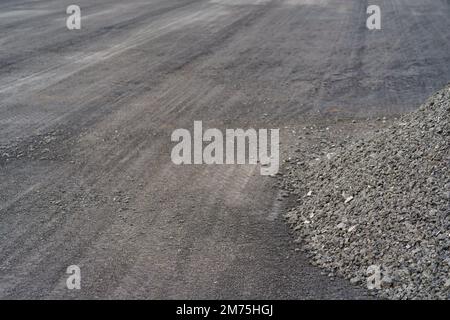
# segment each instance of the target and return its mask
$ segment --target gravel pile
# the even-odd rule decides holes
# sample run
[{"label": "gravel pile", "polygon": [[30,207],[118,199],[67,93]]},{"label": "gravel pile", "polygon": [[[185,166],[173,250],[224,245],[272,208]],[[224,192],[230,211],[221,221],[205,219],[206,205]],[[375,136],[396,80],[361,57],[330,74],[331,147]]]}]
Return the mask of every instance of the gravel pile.
[{"label": "gravel pile", "polygon": [[396,299],[448,299],[450,295],[450,85],[433,95],[419,110],[402,117],[387,128],[342,147],[337,148],[314,161],[303,162],[292,159],[289,163],[283,181],[284,189],[294,196],[297,204],[285,215],[305,249],[311,256],[313,263],[324,267],[331,276],[337,275],[346,277],[353,283],[365,286],[370,285],[379,296]]}]

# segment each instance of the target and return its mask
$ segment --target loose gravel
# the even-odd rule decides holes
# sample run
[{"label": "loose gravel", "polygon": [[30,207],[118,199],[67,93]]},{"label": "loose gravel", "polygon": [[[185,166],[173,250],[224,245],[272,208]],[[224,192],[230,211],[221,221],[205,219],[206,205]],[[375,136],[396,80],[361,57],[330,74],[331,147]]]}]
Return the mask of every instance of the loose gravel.
[{"label": "loose gravel", "polygon": [[296,203],[285,215],[306,252],[310,254],[312,262],[326,269],[330,276],[344,276],[353,283],[370,287],[377,296],[394,299],[449,299],[450,293],[450,96],[450,84],[430,98],[416,111],[401,117],[385,128],[370,135],[333,148],[311,161],[300,161],[301,157],[289,159],[282,181],[283,189],[289,193]]}]

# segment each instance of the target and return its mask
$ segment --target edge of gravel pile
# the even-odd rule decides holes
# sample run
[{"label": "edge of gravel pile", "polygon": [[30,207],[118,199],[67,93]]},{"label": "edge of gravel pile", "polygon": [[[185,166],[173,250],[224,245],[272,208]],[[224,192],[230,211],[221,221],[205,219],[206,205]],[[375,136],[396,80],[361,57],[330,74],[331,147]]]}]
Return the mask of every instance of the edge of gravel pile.
[{"label": "edge of gravel pile", "polygon": [[371,288],[374,293],[381,297],[395,299],[448,299],[450,295],[450,82],[445,88],[432,95],[419,109],[396,120],[388,127],[361,139],[352,141],[315,161],[304,162],[293,159],[286,165],[286,173],[282,179],[282,187],[297,203],[284,215],[313,263],[327,269],[330,277],[343,276],[355,284]]}]

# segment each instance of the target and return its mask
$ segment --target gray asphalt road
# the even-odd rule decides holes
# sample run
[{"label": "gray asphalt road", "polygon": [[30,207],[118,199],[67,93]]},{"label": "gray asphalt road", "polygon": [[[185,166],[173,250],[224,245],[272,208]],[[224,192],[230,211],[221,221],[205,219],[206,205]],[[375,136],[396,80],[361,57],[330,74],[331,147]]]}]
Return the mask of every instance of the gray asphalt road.
[{"label": "gray asphalt road", "polygon": [[[414,109],[430,94],[450,80],[450,2],[442,0],[378,0],[382,10],[382,31],[368,31],[365,26],[367,1],[355,0],[238,0],[66,1],[3,1],[0,9],[0,298],[362,298],[367,294],[341,279],[331,281],[296,251],[280,215],[286,202],[276,200],[278,192],[273,178],[260,176],[256,166],[174,166],[170,159],[170,135],[175,128],[192,128],[194,120],[202,120],[205,126],[220,128],[284,128],[290,124],[305,123],[310,116],[329,117],[341,116],[358,117],[392,115]],[[82,30],[68,31],[65,26],[66,7],[75,2],[82,8]],[[79,264],[82,275],[82,289],[70,291],[65,288],[66,267]],[[284,147],[291,143],[288,139],[282,141]]]}]

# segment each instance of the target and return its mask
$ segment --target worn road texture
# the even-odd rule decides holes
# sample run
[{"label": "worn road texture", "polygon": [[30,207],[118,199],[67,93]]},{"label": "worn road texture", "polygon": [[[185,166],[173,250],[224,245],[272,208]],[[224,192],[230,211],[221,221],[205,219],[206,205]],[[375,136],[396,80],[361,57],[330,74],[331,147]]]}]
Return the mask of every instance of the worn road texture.
[{"label": "worn road texture", "polygon": [[[197,166],[177,166],[172,164],[170,135],[175,128],[192,129],[194,120],[203,120],[204,127],[227,128],[284,128],[289,124],[307,122],[310,116],[363,118],[395,115],[417,108],[425,98],[448,82],[450,73],[450,2],[442,0],[379,0],[382,11],[382,31],[368,31],[365,26],[367,1],[355,0],[173,0],[131,1],[107,0],[47,1],[1,0],[0,5],[0,298],[276,298],[364,298],[367,294],[341,279],[329,280],[297,250],[280,216],[284,202],[276,200],[279,195],[274,178],[261,176],[258,167],[249,165]],[[66,7],[75,2],[82,8],[82,29],[70,31],[65,27]],[[66,267],[80,265],[83,288],[71,291],[66,288]],[[290,145],[287,139],[282,141],[282,147]]]}]

